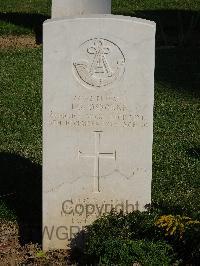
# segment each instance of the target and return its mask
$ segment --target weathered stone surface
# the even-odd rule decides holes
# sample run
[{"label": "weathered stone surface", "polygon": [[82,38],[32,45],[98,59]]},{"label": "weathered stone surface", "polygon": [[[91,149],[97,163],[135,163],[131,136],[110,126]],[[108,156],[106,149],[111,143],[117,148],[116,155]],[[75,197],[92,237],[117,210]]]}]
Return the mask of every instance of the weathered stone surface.
[{"label": "weathered stone surface", "polygon": [[111,12],[111,0],[52,0],[52,18],[60,18],[68,16],[80,15],[93,14],[110,14]]},{"label": "weathered stone surface", "polygon": [[72,18],[57,20],[49,20],[44,25],[44,79],[43,102],[43,203],[44,249],[55,248],[66,248],[66,244],[73,234],[105,212],[109,212],[113,208],[126,211],[144,210],[144,206],[151,202],[152,154],[153,124],[154,75],[155,23],[148,21],[129,17],[105,15]]}]

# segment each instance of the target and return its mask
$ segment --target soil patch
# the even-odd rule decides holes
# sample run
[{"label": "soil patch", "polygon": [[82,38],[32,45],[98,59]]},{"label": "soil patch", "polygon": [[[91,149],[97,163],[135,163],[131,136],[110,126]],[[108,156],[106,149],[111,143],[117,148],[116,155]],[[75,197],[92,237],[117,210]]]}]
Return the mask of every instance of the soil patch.
[{"label": "soil patch", "polygon": [[0,36],[0,48],[35,48],[40,46],[37,44],[36,43],[35,36],[14,36],[11,35],[7,36]]},{"label": "soil patch", "polygon": [[24,246],[20,245],[19,229],[17,223],[5,221],[0,221],[0,265],[34,265],[38,265],[36,266],[43,265],[56,265],[60,266],[65,265],[71,265],[67,262],[68,255],[66,250],[57,250],[45,252],[42,251],[40,245],[30,243]]}]

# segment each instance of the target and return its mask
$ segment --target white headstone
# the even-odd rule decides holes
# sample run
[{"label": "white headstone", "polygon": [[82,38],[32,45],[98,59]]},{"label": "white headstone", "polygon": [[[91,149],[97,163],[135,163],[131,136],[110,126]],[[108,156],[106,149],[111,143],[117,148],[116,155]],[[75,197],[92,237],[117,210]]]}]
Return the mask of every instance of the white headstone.
[{"label": "white headstone", "polygon": [[110,14],[111,12],[111,0],[52,0],[52,18],[60,18],[68,16],[80,15],[91,14]]},{"label": "white headstone", "polygon": [[126,212],[137,210],[145,210],[144,206],[151,202],[152,156],[153,126],[154,76],[155,23],[140,19],[120,16],[104,15],[79,17],[73,19],[51,20],[44,23],[44,75],[43,108],[43,201],[44,249],[57,248],[67,248],[66,243],[74,234],[106,212],[110,212],[112,208]]}]

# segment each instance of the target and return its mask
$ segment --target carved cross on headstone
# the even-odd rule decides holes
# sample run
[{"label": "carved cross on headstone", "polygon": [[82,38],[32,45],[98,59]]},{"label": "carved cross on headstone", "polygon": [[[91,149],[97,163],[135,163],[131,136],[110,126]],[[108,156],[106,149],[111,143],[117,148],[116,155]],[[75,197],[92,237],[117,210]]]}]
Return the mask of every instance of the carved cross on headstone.
[{"label": "carved cross on headstone", "polygon": [[95,135],[95,149],[94,153],[84,153],[79,150],[78,152],[79,158],[83,157],[84,158],[94,158],[94,192],[100,192],[100,160],[101,158],[108,159],[114,159],[116,162],[116,151],[112,152],[101,152],[100,149],[101,137],[101,133],[104,131],[94,131]]}]

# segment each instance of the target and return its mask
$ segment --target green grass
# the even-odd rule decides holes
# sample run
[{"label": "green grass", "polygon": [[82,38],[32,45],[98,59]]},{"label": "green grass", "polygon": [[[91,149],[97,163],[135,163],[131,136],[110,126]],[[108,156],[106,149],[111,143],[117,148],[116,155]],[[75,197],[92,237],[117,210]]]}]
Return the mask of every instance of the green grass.
[{"label": "green grass", "polygon": [[154,121],[154,138],[153,161],[153,201],[164,209],[169,213],[179,213],[200,218],[200,198],[197,196],[200,192],[200,148],[199,137],[200,129],[199,98],[193,98],[186,93],[179,94],[174,90],[177,88],[171,88],[165,85],[157,84],[156,87]]},{"label": "green grass", "polygon": [[[136,10],[142,10],[169,9],[192,10],[200,10],[200,5],[199,0],[142,0],[112,0],[112,8],[114,12],[128,12]],[[29,13],[36,13],[41,14],[50,15],[50,11],[51,1],[49,0],[8,0],[0,2],[0,12],[6,12]]]},{"label": "green grass", "polygon": [[42,64],[41,65],[42,58],[41,49],[22,49],[20,50],[0,50],[0,64],[1,70],[0,74],[1,86],[1,116],[0,139],[1,139],[0,150],[3,151],[19,154],[26,158],[31,158],[36,162],[41,163],[41,104]]},{"label": "green grass", "polygon": [[34,30],[33,28],[31,29],[27,27],[26,27],[23,25],[16,25],[11,22],[1,21],[0,22],[0,36],[2,35],[6,36],[4,35],[25,35],[29,34],[30,35],[34,35]]},{"label": "green grass", "polygon": [[153,10],[200,10],[200,4],[199,0],[122,0],[113,0],[112,3],[112,9],[113,13],[118,13],[122,14],[127,13],[134,13],[135,11],[139,11],[144,10],[142,11]]},{"label": "green grass", "polygon": [[167,50],[157,50],[156,57],[156,82],[155,99],[154,122],[154,138],[153,161],[153,201],[157,203],[169,212],[184,213],[188,215],[200,217],[200,198],[197,196],[200,192],[200,144],[199,140],[200,128],[200,101],[200,74],[198,66],[200,63],[200,49],[169,49]]},{"label": "green grass", "polygon": [[27,219],[31,219],[33,223],[38,224],[38,220],[41,215],[41,171],[42,137],[42,94],[41,90],[42,86],[42,53],[41,49],[20,49],[16,50],[0,50],[0,78],[1,82],[0,115],[0,159],[1,163],[0,196],[0,218],[7,219],[14,217],[21,223],[27,223]]},{"label": "green grass", "polygon": [[42,28],[42,22],[47,19],[50,15],[51,11],[51,1],[49,0],[9,0],[5,1],[0,1],[0,35],[9,35],[11,34],[16,35],[33,34],[37,34],[38,27]]},{"label": "green grass", "polygon": [[5,13],[25,13],[29,14],[30,13],[43,14],[45,15],[50,14],[51,2],[50,0],[11,0],[7,0],[5,1],[1,1],[0,4],[0,12]]}]

